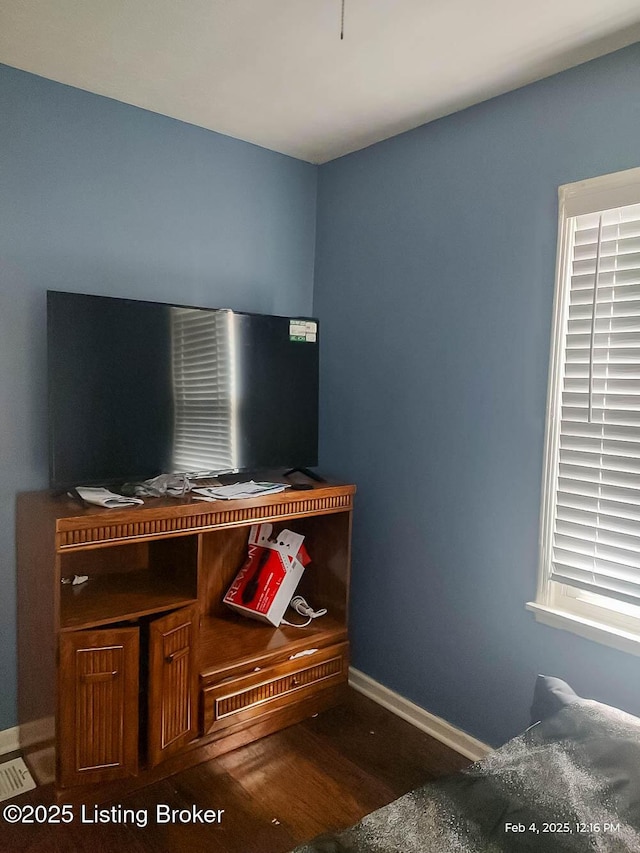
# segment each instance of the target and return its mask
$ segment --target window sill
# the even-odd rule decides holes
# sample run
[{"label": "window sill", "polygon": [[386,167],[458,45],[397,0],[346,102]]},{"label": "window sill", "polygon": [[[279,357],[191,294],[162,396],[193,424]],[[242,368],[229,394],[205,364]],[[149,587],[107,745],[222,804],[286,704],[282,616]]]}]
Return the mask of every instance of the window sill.
[{"label": "window sill", "polygon": [[549,626],[569,631],[582,637],[633,655],[640,656],[640,635],[620,629],[614,628],[593,620],[533,602],[528,602],[525,607],[534,614],[536,621]]}]

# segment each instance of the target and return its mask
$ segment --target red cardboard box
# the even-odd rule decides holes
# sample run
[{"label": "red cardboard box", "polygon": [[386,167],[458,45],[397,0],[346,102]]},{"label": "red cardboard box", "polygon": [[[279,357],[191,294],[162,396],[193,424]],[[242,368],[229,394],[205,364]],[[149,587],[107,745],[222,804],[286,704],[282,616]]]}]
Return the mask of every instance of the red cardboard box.
[{"label": "red cardboard box", "polygon": [[249,617],[278,626],[310,559],[303,544],[304,536],[288,530],[281,531],[275,539],[271,539],[272,527],[270,523],[252,526],[249,538],[249,546],[247,558],[223,600],[231,608]]}]

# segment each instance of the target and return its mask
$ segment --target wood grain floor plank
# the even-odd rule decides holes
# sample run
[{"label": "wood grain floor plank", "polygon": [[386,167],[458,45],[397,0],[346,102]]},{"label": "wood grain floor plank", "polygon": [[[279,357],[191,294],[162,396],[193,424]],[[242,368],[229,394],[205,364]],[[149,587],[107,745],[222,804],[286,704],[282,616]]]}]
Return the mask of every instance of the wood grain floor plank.
[{"label": "wood grain floor plank", "polygon": [[435,739],[419,731],[412,725],[361,694],[351,690],[346,703],[325,713],[302,723],[301,727],[312,731],[333,744],[340,753],[392,788],[396,797],[431,780],[457,771],[469,765],[470,761]]},{"label": "wood grain floor plank", "polygon": [[269,739],[269,743],[261,744],[222,757],[223,766],[253,797],[268,805],[274,817],[284,823],[297,836],[307,838],[324,831],[349,826],[364,815],[394,798],[393,791],[340,754],[329,742],[323,742],[310,732],[294,727]]}]

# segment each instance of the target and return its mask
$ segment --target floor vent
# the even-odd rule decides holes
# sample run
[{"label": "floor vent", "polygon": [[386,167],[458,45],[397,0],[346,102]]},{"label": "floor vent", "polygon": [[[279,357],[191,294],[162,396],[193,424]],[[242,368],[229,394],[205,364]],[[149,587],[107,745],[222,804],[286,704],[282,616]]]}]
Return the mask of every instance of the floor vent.
[{"label": "floor vent", "polygon": [[26,791],[34,789],[36,785],[22,757],[0,764],[0,802],[14,797]]}]

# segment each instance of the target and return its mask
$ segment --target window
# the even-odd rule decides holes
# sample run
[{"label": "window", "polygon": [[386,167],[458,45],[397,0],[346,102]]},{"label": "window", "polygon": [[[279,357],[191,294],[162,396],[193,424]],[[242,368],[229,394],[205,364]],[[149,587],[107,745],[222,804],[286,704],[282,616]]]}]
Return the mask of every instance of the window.
[{"label": "window", "polygon": [[539,620],[640,655],[640,168],[560,187],[558,258],[550,372],[541,519],[541,548],[537,601],[527,605]]}]

